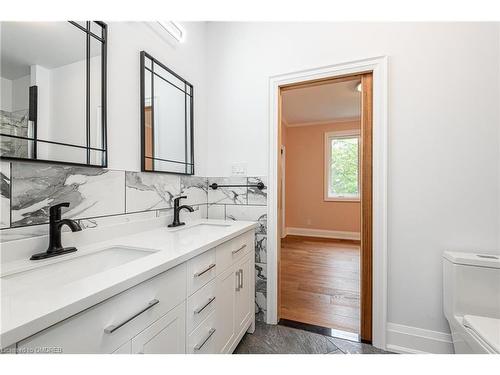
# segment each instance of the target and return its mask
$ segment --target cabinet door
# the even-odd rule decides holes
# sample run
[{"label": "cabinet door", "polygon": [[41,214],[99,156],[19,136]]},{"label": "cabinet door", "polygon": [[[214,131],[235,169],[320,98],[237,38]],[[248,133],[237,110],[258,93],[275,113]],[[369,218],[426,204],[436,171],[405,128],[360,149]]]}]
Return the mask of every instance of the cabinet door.
[{"label": "cabinet door", "polygon": [[112,353],[113,354],[131,354],[131,348],[132,344],[130,340],[129,340]]},{"label": "cabinet door", "polygon": [[235,331],[238,335],[242,330],[246,329],[245,325],[247,324],[252,312],[251,295],[254,289],[253,284],[252,263],[250,256],[248,255],[235,265],[235,273],[240,273],[237,276],[237,285],[235,297]]},{"label": "cabinet door", "polygon": [[186,336],[185,335],[185,313],[186,315],[185,301],[170,311],[132,339],[132,353],[149,354],[180,354],[185,353]]},{"label": "cabinet door", "polygon": [[233,342],[235,334],[234,324],[235,310],[234,311],[237,276],[233,267],[232,267],[217,277],[216,282],[216,298],[217,302],[216,315],[217,343],[216,348],[219,353],[227,353]]}]

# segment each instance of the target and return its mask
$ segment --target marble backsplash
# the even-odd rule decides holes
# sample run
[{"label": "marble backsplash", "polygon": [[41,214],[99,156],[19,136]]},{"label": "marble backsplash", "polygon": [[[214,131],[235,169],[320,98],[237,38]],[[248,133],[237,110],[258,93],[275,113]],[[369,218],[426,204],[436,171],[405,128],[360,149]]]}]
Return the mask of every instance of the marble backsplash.
[{"label": "marble backsplash", "polygon": [[69,202],[70,206],[62,216],[74,219],[104,216],[124,213],[125,207],[125,192],[124,188],[125,178],[124,172],[102,169],[44,164],[13,163],[11,174],[11,227],[16,227],[48,223],[48,210],[50,206],[63,202]]},{"label": "marble backsplash", "polygon": [[[28,109],[24,109],[11,112],[2,110],[0,110],[0,132],[4,135],[9,135],[27,137],[28,135]],[[5,155],[17,157],[28,157],[28,151],[29,141],[26,140],[5,136],[0,137],[0,155]]]},{"label": "marble backsplash", "polygon": [[173,198],[181,194],[189,196],[183,203],[190,204],[203,211],[203,217],[207,217],[207,178],[201,177],[135,172],[54,164],[2,161],[0,165],[1,181],[1,227],[0,236],[2,242],[14,239],[46,234],[49,207],[60,202],[69,202],[71,207],[63,210],[63,217],[78,220],[92,227],[99,223],[110,224],[133,220],[141,220],[145,215],[158,214],[173,207]]},{"label": "marble backsplash", "polygon": [[209,187],[210,183],[243,185],[256,184],[261,181],[267,186],[267,179],[263,177],[212,177],[186,176],[156,173],[127,171],[38,163],[0,161],[0,191],[1,195],[0,218],[0,242],[4,242],[48,234],[48,210],[50,206],[62,202],[70,202],[70,207],[63,212],[63,217],[78,220],[84,230],[127,222],[147,219],[166,214],[171,212],[174,198],[180,195],[188,196],[182,203],[192,205],[199,217],[228,220],[248,220],[257,221],[259,225],[255,232],[256,312],[258,320],[265,320],[267,307],[267,189],[260,190],[255,187],[239,187],[233,188],[221,187],[215,190]]},{"label": "marble backsplash", "polygon": [[0,165],[0,224],[0,228],[10,228],[10,199],[11,201],[10,178],[11,171],[10,163],[1,162]]}]

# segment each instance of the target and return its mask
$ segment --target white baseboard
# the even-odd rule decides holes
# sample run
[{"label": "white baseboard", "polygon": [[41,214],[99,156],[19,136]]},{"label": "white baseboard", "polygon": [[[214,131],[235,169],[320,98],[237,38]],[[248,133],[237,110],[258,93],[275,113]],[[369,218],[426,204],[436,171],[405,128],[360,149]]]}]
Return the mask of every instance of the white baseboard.
[{"label": "white baseboard", "polygon": [[317,229],[289,227],[286,228],[286,229],[286,234],[289,235],[304,236],[326,238],[342,239],[353,240],[360,240],[360,232],[337,231]]},{"label": "white baseboard", "polygon": [[388,351],[405,354],[426,354],[430,353],[439,354],[449,354],[454,352],[453,347],[452,339],[450,334],[441,332],[429,330],[408,326],[392,323],[387,323],[387,334],[386,338],[387,342],[386,347]]}]

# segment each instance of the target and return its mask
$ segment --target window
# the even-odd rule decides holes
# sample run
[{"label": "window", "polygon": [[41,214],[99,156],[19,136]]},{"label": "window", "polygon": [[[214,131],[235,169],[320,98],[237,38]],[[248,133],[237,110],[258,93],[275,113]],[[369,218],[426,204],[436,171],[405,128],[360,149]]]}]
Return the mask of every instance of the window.
[{"label": "window", "polygon": [[359,157],[360,135],[359,130],[350,130],[348,131],[338,131],[325,133],[325,200],[329,201],[342,200],[360,200],[359,185]]}]

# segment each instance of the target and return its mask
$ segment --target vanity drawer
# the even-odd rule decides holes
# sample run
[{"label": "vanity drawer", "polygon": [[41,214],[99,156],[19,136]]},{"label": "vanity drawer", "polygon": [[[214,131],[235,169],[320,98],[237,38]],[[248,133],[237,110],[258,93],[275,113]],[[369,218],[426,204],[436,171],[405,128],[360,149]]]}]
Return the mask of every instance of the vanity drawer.
[{"label": "vanity drawer", "polygon": [[147,328],[136,336],[131,341],[131,350],[133,354],[184,354],[186,345],[185,323],[186,309],[185,301],[152,324]]},{"label": "vanity drawer", "polygon": [[207,318],[207,319],[201,323],[199,327],[194,330],[189,336],[188,341],[186,353],[190,354],[213,354],[217,353],[216,342],[217,342],[216,337],[217,333],[216,328],[216,321],[215,310]]},{"label": "vanity drawer", "polygon": [[37,348],[51,347],[63,353],[112,353],[128,340],[129,340],[183,301],[186,294],[186,268],[184,263],[174,268],[160,274],[69,318],[18,343],[19,352],[36,352]]},{"label": "vanity drawer", "polygon": [[187,307],[187,332],[190,333],[205,319],[209,316],[211,312],[215,310],[216,306],[216,280],[214,279],[191,296],[189,297]]},{"label": "vanity drawer", "polygon": [[215,248],[203,253],[192,259],[187,262],[187,283],[188,295],[192,294],[210,281],[214,279],[216,275],[216,261]]},{"label": "vanity drawer", "polygon": [[222,273],[235,262],[242,258],[251,251],[254,251],[255,245],[255,235],[253,230],[245,233],[220,245],[216,247],[216,255],[218,275]]}]

